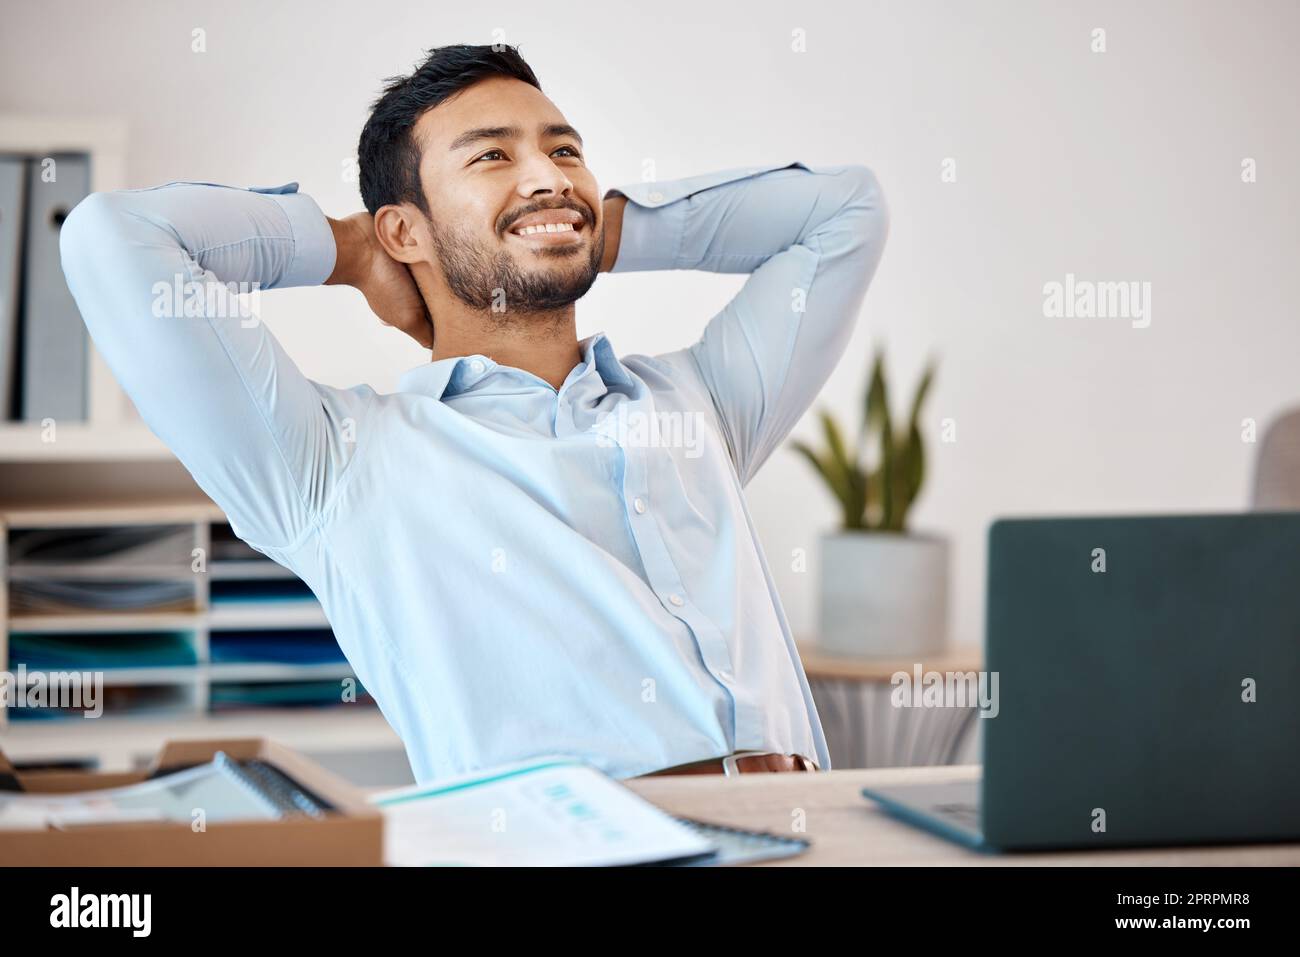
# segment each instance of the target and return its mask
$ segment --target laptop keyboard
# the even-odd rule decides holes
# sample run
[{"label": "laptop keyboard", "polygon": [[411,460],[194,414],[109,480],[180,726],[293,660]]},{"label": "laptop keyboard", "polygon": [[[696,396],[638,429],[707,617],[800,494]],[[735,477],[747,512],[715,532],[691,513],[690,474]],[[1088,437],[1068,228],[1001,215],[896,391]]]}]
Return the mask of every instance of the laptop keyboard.
[{"label": "laptop keyboard", "polygon": [[980,818],[978,805],[963,802],[934,805],[933,810],[942,815],[956,820],[970,827],[978,829],[980,822]]}]

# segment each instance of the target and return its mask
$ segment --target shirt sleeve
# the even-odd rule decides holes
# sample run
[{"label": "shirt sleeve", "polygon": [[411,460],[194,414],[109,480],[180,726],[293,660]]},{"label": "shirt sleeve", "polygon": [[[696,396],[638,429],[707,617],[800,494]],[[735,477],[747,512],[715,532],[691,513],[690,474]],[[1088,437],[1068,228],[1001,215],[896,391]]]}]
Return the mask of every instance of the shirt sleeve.
[{"label": "shirt sleeve", "polygon": [[239,537],[265,552],[293,545],[312,528],[355,451],[373,392],[366,385],[347,390],[324,386],[306,378],[255,313],[261,290],[321,284],[334,269],[336,251],[330,225],[316,204],[293,184],[263,191],[193,183],[172,183],[158,188],[93,193],[72,210],[61,230],[61,256],[67,282],[96,346],[152,431],[173,451],[203,490],[225,511]]},{"label": "shirt sleeve", "polygon": [[668,269],[691,269],[750,274],[740,292],[708,322],[700,339],[689,348],[657,358],[671,361],[690,360],[712,397],[741,483],[746,484],[808,409],[843,354],[882,253],[888,230],[888,210],[879,184],[871,170],[859,165],[813,166],[797,162],[778,166],[740,168],[666,183],[642,183],[610,189],[605,195],[627,195],[615,272]]}]

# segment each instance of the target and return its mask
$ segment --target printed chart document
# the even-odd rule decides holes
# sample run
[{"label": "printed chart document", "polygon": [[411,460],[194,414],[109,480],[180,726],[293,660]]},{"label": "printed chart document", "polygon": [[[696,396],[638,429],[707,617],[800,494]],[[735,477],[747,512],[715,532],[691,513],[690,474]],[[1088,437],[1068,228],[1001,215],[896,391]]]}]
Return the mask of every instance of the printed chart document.
[{"label": "printed chart document", "polygon": [[369,800],[385,814],[385,861],[398,866],[604,866],[654,863],[708,857],[717,846],[593,767],[569,757],[556,756],[500,767],[423,786],[417,785],[375,795]]}]

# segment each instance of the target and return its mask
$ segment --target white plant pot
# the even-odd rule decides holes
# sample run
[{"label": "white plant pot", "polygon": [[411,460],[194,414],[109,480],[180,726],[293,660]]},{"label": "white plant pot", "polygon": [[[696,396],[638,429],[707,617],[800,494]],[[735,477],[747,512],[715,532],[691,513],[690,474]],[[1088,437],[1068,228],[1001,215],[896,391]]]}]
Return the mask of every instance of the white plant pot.
[{"label": "white plant pot", "polygon": [[949,547],[944,538],[912,534],[842,531],[823,535],[820,544],[819,629],[816,644],[830,653],[863,657],[911,658],[940,651],[946,642],[949,568]]}]

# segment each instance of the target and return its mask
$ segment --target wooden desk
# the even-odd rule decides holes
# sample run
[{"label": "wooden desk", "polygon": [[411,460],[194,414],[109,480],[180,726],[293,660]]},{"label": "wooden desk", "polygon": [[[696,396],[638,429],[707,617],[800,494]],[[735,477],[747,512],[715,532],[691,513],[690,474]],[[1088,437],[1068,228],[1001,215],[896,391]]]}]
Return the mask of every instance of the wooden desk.
[{"label": "wooden desk", "polygon": [[1083,865],[1151,865],[1184,866],[1300,865],[1300,844],[1064,852],[1003,855],[977,853],[889,817],[879,806],[860,795],[860,788],[915,781],[933,783],[972,779],[980,773],[977,765],[832,771],[817,773],[753,773],[731,778],[706,774],[628,779],[623,784],[666,811],[714,822],[790,834],[794,810],[805,811],[806,834],[813,846],[802,856],[772,864],[839,866],[870,865]]}]

